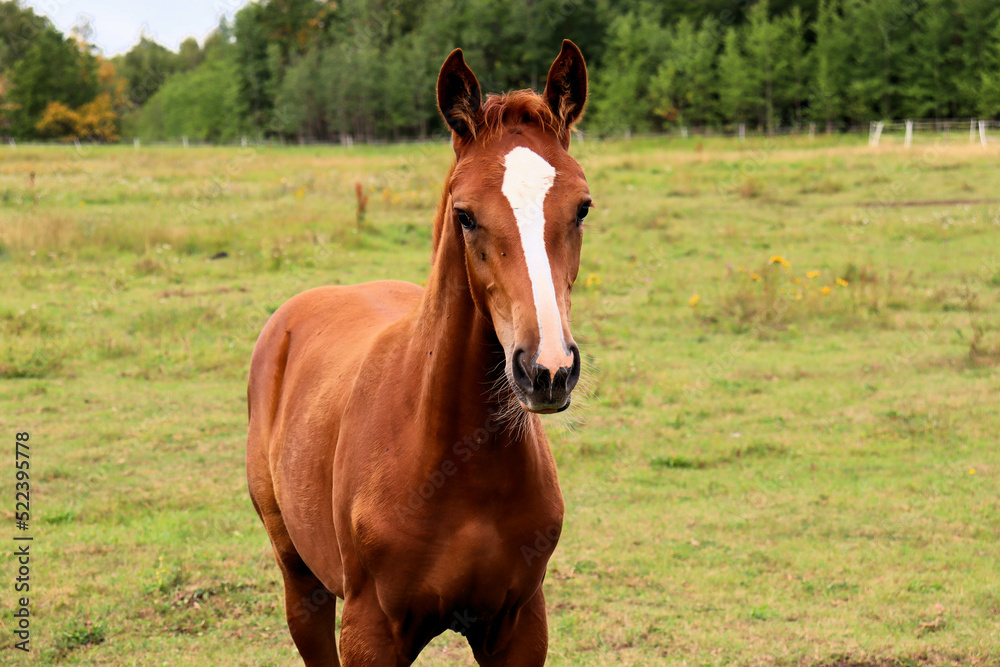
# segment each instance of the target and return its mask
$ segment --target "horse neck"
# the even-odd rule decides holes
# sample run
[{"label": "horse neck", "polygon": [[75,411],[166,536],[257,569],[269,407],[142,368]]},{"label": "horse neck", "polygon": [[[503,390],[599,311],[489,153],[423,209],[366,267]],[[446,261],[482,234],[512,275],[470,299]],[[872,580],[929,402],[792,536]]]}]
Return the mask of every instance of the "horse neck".
[{"label": "horse neck", "polygon": [[423,373],[419,412],[425,423],[428,440],[447,450],[458,442],[487,436],[488,443],[479,442],[484,452],[495,449],[535,449],[540,426],[534,414],[528,417],[522,428],[512,429],[498,423],[498,413],[502,406],[494,396],[494,382],[507,382],[503,377],[504,353],[491,324],[474,303],[468,281],[463,242],[446,216],[448,196],[446,192],[435,220],[433,266],[416,317],[410,348],[415,364]]}]

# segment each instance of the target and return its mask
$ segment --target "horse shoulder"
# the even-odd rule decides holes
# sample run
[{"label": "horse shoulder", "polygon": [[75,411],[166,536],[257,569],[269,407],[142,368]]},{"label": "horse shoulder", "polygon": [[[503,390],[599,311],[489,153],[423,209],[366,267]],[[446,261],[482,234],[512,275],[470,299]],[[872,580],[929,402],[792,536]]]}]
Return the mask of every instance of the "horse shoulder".
[{"label": "horse shoulder", "polygon": [[339,579],[339,559],[327,540],[335,534],[331,500],[333,493],[333,462],[338,443],[341,419],[364,359],[380,332],[414,308],[422,291],[418,286],[394,281],[339,287],[320,287],[292,297],[273,314],[261,334],[252,358],[248,395],[251,434],[248,440],[248,475],[270,485],[293,544],[308,566],[325,582],[324,572],[332,572],[332,579]]},{"label": "horse shoulder", "polygon": [[[280,389],[282,394],[294,390],[297,399],[309,402],[323,395],[324,383],[344,388],[352,383],[373,340],[382,330],[414,307],[423,291],[418,286],[398,281],[381,281],[343,287],[337,286],[315,288],[292,297],[273,314],[261,334],[252,358],[250,393],[258,400]],[[255,406],[251,400],[251,412]]]}]

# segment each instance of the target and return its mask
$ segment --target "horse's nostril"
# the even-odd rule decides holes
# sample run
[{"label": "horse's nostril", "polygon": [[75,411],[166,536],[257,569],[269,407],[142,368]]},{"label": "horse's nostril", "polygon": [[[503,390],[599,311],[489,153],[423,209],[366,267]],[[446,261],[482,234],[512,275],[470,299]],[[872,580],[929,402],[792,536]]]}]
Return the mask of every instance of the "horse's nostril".
[{"label": "horse's nostril", "polygon": [[533,379],[525,363],[525,355],[523,349],[517,349],[514,353],[511,366],[515,382],[522,390],[527,392],[532,390],[533,384]]},{"label": "horse's nostril", "polygon": [[529,370],[525,363],[525,355],[523,350],[518,350],[515,355],[515,360],[516,364],[523,374],[529,375]]}]

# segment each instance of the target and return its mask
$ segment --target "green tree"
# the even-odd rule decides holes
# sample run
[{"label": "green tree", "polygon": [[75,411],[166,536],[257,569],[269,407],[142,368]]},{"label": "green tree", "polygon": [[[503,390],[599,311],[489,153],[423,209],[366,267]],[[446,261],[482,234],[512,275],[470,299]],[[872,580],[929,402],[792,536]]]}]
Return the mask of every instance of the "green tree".
[{"label": "green tree", "polygon": [[275,102],[276,107],[285,111],[280,116],[279,131],[296,135],[301,139],[328,139],[327,106],[325,95],[325,87],[317,84],[322,78],[322,61],[326,50],[317,44],[305,54],[296,59],[287,69],[279,87]]},{"label": "green tree", "polygon": [[760,124],[772,133],[776,125],[775,110],[776,99],[781,95],[775,88],[785,79],[788,64],[780,47],[783,36],[780,24],[769,17],[769,0],[761,0],[750,9],[746,30],[745,53],[752,66],[748,68],[750,88],[757,111]]},{"label": "green tree", "polygon": [[304,54],[314,42],[316,36],[324,32],[323,24],[330,7],[316,0],[267,0],[260,3],[260,12],[251,14],[260,22],[269,43],[277,45],[279,69],[283,71],[284,67],[295,57]]},{"label": "green tree", "polygon": [[631,131],[647,131],[653,128],[654,108],[650,85],[668,49],[669,32],[659,24],[659,13],[652,5],[642,4],[637,11],[615,17],[608,29],[609,35],[602,68],[594,77],[594,92],[591,99],[592,109],[591,123],[601,131],[612,133]]},{"label": "green tree", "polygon": [[723,118],[732,123],[742,123],[746,121],[755,104],[754,88],[755,84],[751,77],[751,66],[741,46],[739,32],[734,28],[727,28],[723,41],[723,49],[719,59],[719,93],[720,111]]},{"label": "green tree", "polygon": [[0,1],[0,75],[14,67],[25,55],[37,36],[54,28],[51,22],[47,17],[35,14],[31,7],[24,7],[16,0]]},{"label": "green tree", "polygon": [[697,31],[687,17],[682,17],[669,33],[668,58],[660,66],[651,85],[651,90],[657,114],[669,120],[675,120],[680,124],[706,125],[715,122],[715,99],[716,81],[715,65],[718,49],[718,28],[714,19],[708,17]]},{"label": "green tree", "polygon": [[909,36],[909,47],[900,64],[900,75],[901,113],[912,118],[940,118],[948,116],[958,97],[955,89],[957,69],[953,64],[952,40],[955,35],[954,8],[949,0],[928,0],[914,16],[912,29]]},{"label": "green tree", "polygon": [[198,140],[221,142],[233,140],[246,130],[241,120],[246,115],[240,107],[236,55],[233,48],[224,45],[207,52],[204,61],[194,70],[174,75],[164,83],[142,111],[138,122],[140,135],[148,139],[177,139],[183,136]]},{"label": "green tree", "polygon": [[326,89],[325,99],[327,104],[326,114],[333,132],[363,140],[376,138],[381,116],[386,112],[381,102],[384,89],[381,82],[384,74],[382,70],[383,63],[377,47],[373,42],[363,41],[357,43],[345,43],[336,45],[322,61],[321,79]]},{"label": "green tree", "polygon": [[204,54],[198,44],[197,40],[193,37],[189,37],[181,43],[177,56],[178,68],[179,71],[188,71],[192,70],[200,64],[204,59]]},{"label": "green tree", "polygon": [[907,46],[907,36],[913,29],[913,17],[920,4],[906,0],[894,0],[887,2],[872,0],[846,0],[844,7],[844,18],[852,36],[847,67],[850,79],[845,89],[846,111],[849,117],[856,121],[865,121],[874,118],[892,118],[897,109],[899,99],[900,65]]},{"label": "green tree", "polygon": [[385,54],[384,62],[398,65],[386,68],[383,83],[383,97],[386,111],[384,132],[397,138],[403,135],[426,137],[431,123],[437,118],[435,89],[438,67],[437,58],[429,58],[427,45],[421,32],[413,32],[395,41]]},{"label": "green tree", "polygon": [[845,23],[840,13],[840,0],[820,0],[817,18],[814,26],[815,40],[811,53],[813,64],[811,83],[808,92],[809,107],[813,119],[824,121],[828,133],[833,130],[834,120],[840,116],[844,109],[843,99],[847,84],[847,66],[850,40]]},{"label": "green tree", "polygon": [[775,102],[782,114],[790,119],[795,126],[800,126],[803,118],[803,107],[807,99],[807,89],[812,69],[812,58],[808,51],[805,39],[806,26],[800,8],[796,5],[785,15],[777,18],[778,46],[778,60],[782,65],[776,87]]},{"label": "green tree", "polygon": [[113,59],[119,74],[126,80],[125,95],[131,108],[139,107],[146,103],[172,74],[181,69],[181,63],[177,55],[165,47],[142,34],[138,43],[125,54]]},{"label": "green tree", "polygon": [[240,102],[248,111],[250,124],[258,130],[269,132],[284,124],[285,120],[275,116],[274,103],[287,67],[304,53],[330,29],[335,3],[321,3],[316,0],[267,0],[247,4],[236,14],[233,31],[235,39]]},{"label": "green tree", "polygon": [[260,3],[250,3],[243,7],[235,16],[233,32],[235,38],[238,87],[241,105],[248,110],[250,124],[255,127],[264,127],[270,119],[274,101],[274,92],[277,82],[278,72],[274,71],[275,58],[269,55],[269,29],[265,22],[264,5]]},{"label": "green tree", "polygon": [[993,26],[990,36],[990,45],[985,52],[979,71],[980,83],[978,96],[976,101],[975,110],[979,116],[997,118],[1000,114],[1000,21]]},{"label": "green tree", "polygon": [[[955,0],[955,32],[953,45],[955,62],[952,74],[955,80],[955,104],[952,114],[959,117],[966,117],[983,113],[983,102],[991,97],[988,82],[993,81],[998,72],[996,56],[998,29],[1000,22],[1000,7],[995,0]],[[996,115],[995,111],[984,115]]]},{"label": "green tree", "polygon": [[10,128],[12,136],[29,138],[38,136],[36,125],[49,102],[60,102],[71,108],[76,108],[93,99],[98,92],[97,75],[97,60],[89,51],[81,48],[75,40],[64,37],[53,28],[48,28],[37,35],[24,55],[13,68],[9,77],[10,90],[7,96],[7,104],[9,108]]}]

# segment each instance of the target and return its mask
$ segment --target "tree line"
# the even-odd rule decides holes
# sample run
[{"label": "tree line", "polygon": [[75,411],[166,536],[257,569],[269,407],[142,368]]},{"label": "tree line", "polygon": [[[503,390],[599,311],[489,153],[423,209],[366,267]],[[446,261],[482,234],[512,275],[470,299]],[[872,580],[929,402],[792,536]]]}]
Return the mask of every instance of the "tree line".
[{"label": "tree line", "polygon": [[106,58],[92,45],[85,25],[64,36],[46,19],[16,0],[0,0],[0,134],[17,139],[60,138],[113,141],[123,137],[228,141],[247,135],[309,140],[422,138],[443,131],[436,112],[434,88],[439,65],[453,48],[461,47],[487,92],[542,85],[561,38],[572,38],[588,57],[592,93],[584,128],[599,134],[660,131],[681,126],[731,128],[740,123],[769,132],[816,122],[830,131],[875,119],[997,117],[1000,113],[1000,5],[991,0],[708,0],[704,2],[625,0],[259,0],[243,6],[229,22],[224,19],[202,44],[191,37],[175,53],[143,35],[128,53]]}]

